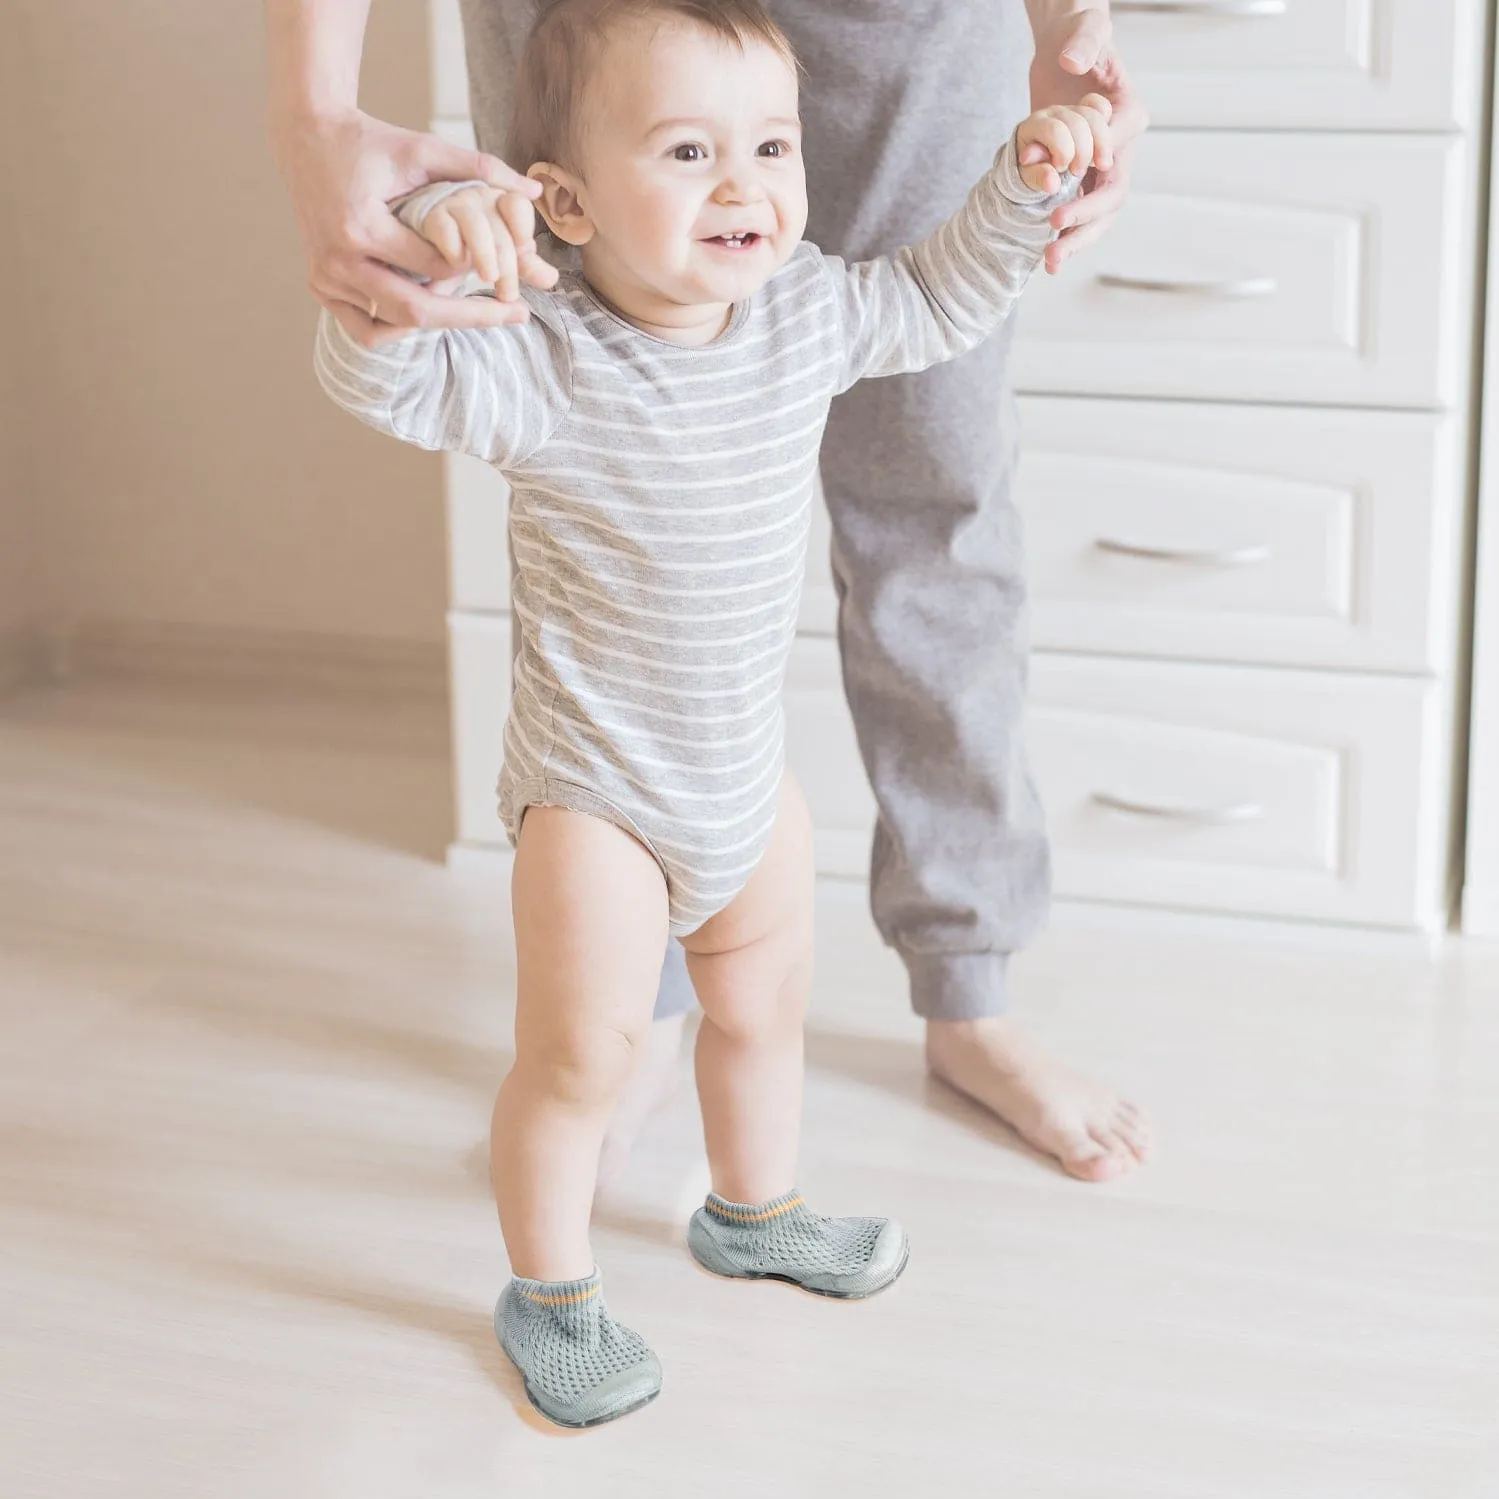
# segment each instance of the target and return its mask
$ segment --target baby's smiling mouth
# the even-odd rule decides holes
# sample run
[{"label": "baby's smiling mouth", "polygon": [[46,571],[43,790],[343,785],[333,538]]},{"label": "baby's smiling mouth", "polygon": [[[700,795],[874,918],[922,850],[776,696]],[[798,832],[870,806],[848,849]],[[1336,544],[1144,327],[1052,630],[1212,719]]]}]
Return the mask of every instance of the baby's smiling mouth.
[{"label": "baby's smiling mouth", "polygon": [[735,251],[753,248],[765,237],[753,231],[744,231],[732,234],[724,234],[707,238],[705,243]]}]

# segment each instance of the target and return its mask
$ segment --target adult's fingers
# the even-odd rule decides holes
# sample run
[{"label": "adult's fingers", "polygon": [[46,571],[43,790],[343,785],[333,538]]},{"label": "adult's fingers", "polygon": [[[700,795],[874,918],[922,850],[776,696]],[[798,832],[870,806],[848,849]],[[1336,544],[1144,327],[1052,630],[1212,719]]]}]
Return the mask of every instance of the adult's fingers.
[{"label": "adult's fingers", "polygon": [[512,168],[497,157],[446,142],[437,137],[428,135],[420,138],[419,160],[429,180],[481,180],[496,188],[534,198],[541,194],[541,184]]},{"label": "adult's fingers", "polygon": [[1094,68],[1110,43],[1112,35],[1112,24],[1107,11],[1091,8],[1077,12],[1063,38],[1059,61],[1064,71],[1077,75],[1085,74]]},{"label": "adult's fingers", "polygon": [[1116,104],[1111,123],[1111,128],[1117,146],[1121,148],[1133,146],[1149,127],[1149,115],[1144,107],[1131,96],[1125,102]]},{"label": "adult's fingers", "polygon": [[1116,213],[1123,205],[1127,197],[1129,185],[1127,175],[1119,172],[1116,165],[1115,171],[1098,174],[1093,185],[1079,198],[1057,210],[1051,221],[1054,227],[1063,230],[1079,227]]},{"label": "adult's fingers", "polygon": [[529,314],[524,302],[503,303],[489,297],[440,295],[372,262],[363,262],[349,269],[345,276],[332,283],[314,282],[313,291],[326,306],[341,298],[366,311],[374,305],[380,322],[406,328],[472,328],[495,327],[525,321]]},{"label": "adult's fingers", "polygon": [[1096,93],[1106,98],[1112,109],[1112,123],[1116,146],[1120,149],[1135,141],[1149,126],[1148,112],[1134,90],[1127,72],[1117,53],[1110,49],[1099,58],[1092,72],[1092,81]]},{"label": "adult's fingers", "polygon": [[1105,234],[1112,225],[1112,214],[1065,233],[1048,247],[1046,254],[1046,270],[1054,275],[1067,260]]},{"label": "adult's fingers", "polygon": [[374,320],[364,311],[347,301],[334,299],[323,304],[349,335],[365,348],[374,349],[408,335],[411,329],[392,327]]},{"label": "adult's fingers", "polygon": [[[432,280],[450,273],[451,267],[434,245],[406,226],[392,214],[384,214],[382,223],[378,224],[358,246],[363,256],[412,275]],[[336,275],[336,266],[330,269]]]}]

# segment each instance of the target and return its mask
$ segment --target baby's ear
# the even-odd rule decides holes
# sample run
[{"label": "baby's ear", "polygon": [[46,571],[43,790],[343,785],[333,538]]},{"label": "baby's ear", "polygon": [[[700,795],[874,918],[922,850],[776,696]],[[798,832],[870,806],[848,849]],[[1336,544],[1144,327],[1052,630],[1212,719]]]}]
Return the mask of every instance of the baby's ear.
[{"label": "baby's ear", "polygon": [[581,194],[581,182],[565,169],[551,163],[533,163],[527,175],[542,184],[542,194],[536,205],[552,234],[567,244],[577,247],[584,245],[594,236],[595,226],[585,207]]}]

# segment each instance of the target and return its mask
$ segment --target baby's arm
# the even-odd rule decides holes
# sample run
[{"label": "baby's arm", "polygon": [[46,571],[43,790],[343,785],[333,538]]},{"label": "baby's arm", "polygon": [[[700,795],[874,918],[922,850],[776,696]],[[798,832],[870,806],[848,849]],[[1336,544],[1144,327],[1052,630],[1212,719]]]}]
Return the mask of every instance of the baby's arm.
[{"label": "baby's arm", "polygon": [[1090,165],[1108,159],[1108,101],[1090,94],[1078,107],[1041,110],[1025,121],[956,214],[927,239],[892,256],[847,266],[834,258],[824,261],[834,288],[843,328],[846,360],[841,389],[862,378],[912,372],[955,357],[980,344],[1008,315],[1055,234],[1048,220],[1058,205],[1073,196]]},{"label": "baby's arm", "polygon": [[[314,360],[318,380],[335,403],[376,429],[425,448],[467,453],[507,467],[539,448],[565,415],[570,399],[570,357],[565,334],[547,318],[532,316],[516,326],[490,329],[392,330],[386,338],[354,338],[341,317],[325,311],[320,318]],[[500,293],[518,296],[517,271],[535,245],[510,234],[511,224],[493,190],[468,191],[468,185],[439,183],[417,191],[398,205],[397,216],[433,242],[456,271],[500,282]],[[543,300],[538,293],[526,296],[533,309]],[[344,315],[370,322],[352,308]]]}]

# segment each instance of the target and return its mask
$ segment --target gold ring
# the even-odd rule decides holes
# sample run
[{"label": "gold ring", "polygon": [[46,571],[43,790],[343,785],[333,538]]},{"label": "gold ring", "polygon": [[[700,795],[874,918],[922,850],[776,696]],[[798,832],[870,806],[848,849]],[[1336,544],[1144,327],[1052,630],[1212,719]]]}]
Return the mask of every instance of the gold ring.
[{"label": "gold ring", "polygon": [[376,299],[371,298],[369,306],[369,316],[372,321],[378,321],[378,316],[377,303]]}]

